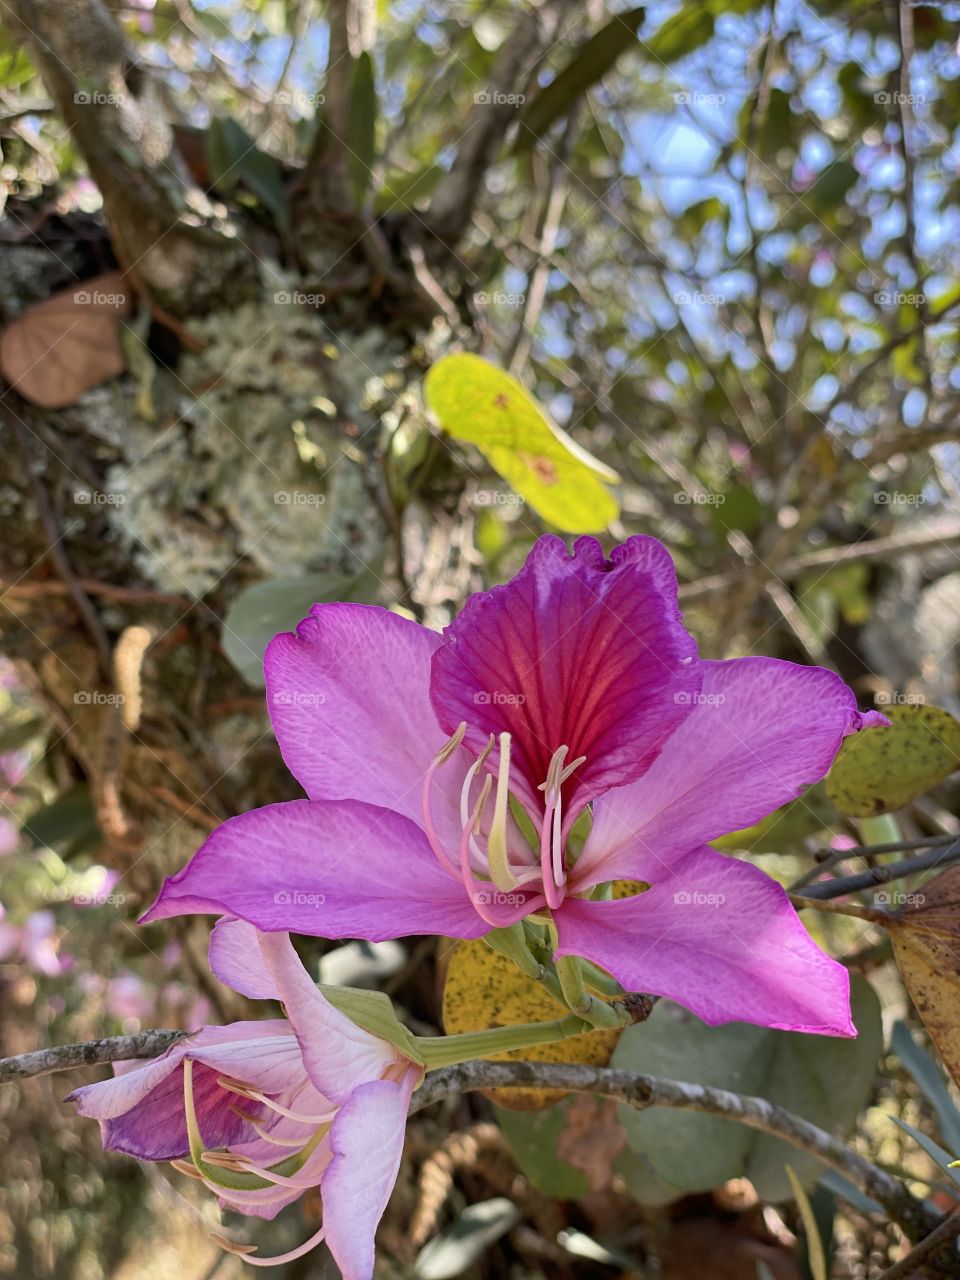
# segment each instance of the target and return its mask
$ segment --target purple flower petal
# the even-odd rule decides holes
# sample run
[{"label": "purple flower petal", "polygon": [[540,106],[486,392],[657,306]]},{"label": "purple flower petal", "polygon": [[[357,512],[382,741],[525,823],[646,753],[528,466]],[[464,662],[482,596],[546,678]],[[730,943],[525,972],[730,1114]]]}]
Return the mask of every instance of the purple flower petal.
[{"label": "purple flower petal", "polygon": [[651,855],[645,870],[652,887],[637,896],[612,902],[569,898],[555,914],[560,944],[556,954],[582,956],[610,971],[626,989],[664,996],[685,1006],[710,1025],[737,1020],[788,1030],[845,1036],[857,1034],[849,1013],[849,977],[845,968],[824,954],[810,938],[781,886],[752,865],[704,848],[687,854],[668,867]]},{"label": "purple flower petal", "polygon": [[437,933],[466,939],[481,936],[488,928],[475,911],[461,882],[442,870],[422,831],[409,818],[355,801],[330,802],[299,800],[257,809],[229,820],[211,835],[184,870],[166,881],[157,901],[141,920],[145,922],[192,912],[226,914],[243,919],[266,931],[285,931],[330,938],[355,937],[375,941],[421,933]]},{"label": "purple flower petal", "polygon": [[[278,634],[266,649],[265,664],[268,704],[277,741],[287,765],[311,799],[353,799],[385,807],[421,823],[421,782],[432,759],[448,736],[438,725],[429,700],[430,658],[441,643],[439,634],[381,608],[354,604],[316,604],[310,616],[298,625],[296,634]],[[462,771],[446,770],[435,782],[441,797],[450,788],[447,810],[455,814]],[[442,823],[445,806],[437,799],[435,821]],[[449,838],[459,838],[458,823]]]},{"label": "purple flower petal", "polygon": [[282,1000],[275,981],[261,954],[258,931],[246,922],[225,916],[216,923],[211,933],[208,954],[209,965],[212,972],[221,982],[250,999]]},{"label": "purple flower petal", "polygon": [[396,1181],[402,1154],[407,1113],[417,1073],[410,1070],[401,1083],[385,1080],[362,1085],[340,1109],[331,1130],[330,1141],[334,1156],[322,1180],[321,1191],[327,1235],[325,1240],[345,1280],[371,1280],[374,1267],[374,1241],[376,1230]]},{"label": "purple flower petal", "polygon": [[304,1081],[304,1070],[299,1046],[286,1019],[234,1023],[224,1027],[206,1027],[175,1045],[159,1058],[149,1062],[116,1064],[124,1069],[113,1078],[77,1089],[67,1099],[77,1103],[79,1114],[100,1120],[104,1147],[147,1160],[167,1160],[184,1156],[189,1150],[184,1110],[183,1059],[194,1059],[194,1089],[201,1135],[209,1148],[228,1145],[243,1132],[245,1124],[231,1108],[237,1107],[257,1116],[261,1108],[221,1088],[216,1081],[222,1075],[238,1078],[265,1092],[281,1093]]},{"label": "purple flower petal", "polygon": [[724,662],[702,661],[703,685],[692,714],[677,727],[646,774],[634,783],[607,793],[594,806],[594,824],[576,868],[575,883],[582,888],[602,880],[635,876],[636,859],[649,849],[664,855],[683,851],[754,823],[793,798],[826,774],[845,735],[874,721],[858,712],[853,692],[831,671],[763,657],[747,657]]},{"label": "purple flower petal", "polygon": [[445,633],[446,641],[433,658],[431,696],[438,719],[448,734],[467,721],[467,744],[478,752],[492,733],[511,732],[516,788],[534,813],[542,808],[542,784],[552,756],[562,745],[569,748],[568,760],[587,756],[567,786],[567,811],[573,815],[591,798],[642,775],[667,737],[689,713],[699,684],[694,641],[683,628],[677,604],[675,571],[667,550],[653,538],[634,537],[614,549],[608,561],[595,538],[578,538],[571,556],[559,537],[539,538],[520,573],[510,583],[471,597]]}]

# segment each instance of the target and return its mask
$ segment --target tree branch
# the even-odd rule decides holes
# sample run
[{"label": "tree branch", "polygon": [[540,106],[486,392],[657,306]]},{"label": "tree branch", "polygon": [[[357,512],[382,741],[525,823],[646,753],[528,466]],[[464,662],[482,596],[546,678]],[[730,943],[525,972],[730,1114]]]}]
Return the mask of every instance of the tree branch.
[{"label": "tree branch", "polygon": [[912,1242],[919,1243],[942,1224],[941,1216],[911,1194],[897,1179],[847,1148],[835,1138],[795,1114],[759,1098],[701,1085],[680,1082],[623,1070],[554,1063],[472,1061],[431,1073],[414,1097],[412,1113],[457,1093],[496,1088],[545,1088],[600,1094],[635,1108],[664,1107],[726,1117],[783,1140],[821,1160],[881,1204]]},{"label": "tree branch", "polygon": [[485,175],[493,159],[495,151],[517,115],[517,98],[527,86],[532,67],[550,40],[556,18],[531,9],[520,17],[512,34],[503,44],[483,93],[475,95],[473,107],[467,117],[465,130],[451,168],[437,186],[424,220],[435,235],[447,246],[454,247],[466,232]]},{"label": "tree branch", "polygon": [[6,13],[15,15],[18,34],[28,42],[45,84],[101,192],[118,260],[134,281],[138,279],[174,314],[203,311],[222,290],[225,278],[241,283],[246,277],[235,268],[249,259],[238,240],[221,234],[205,196],[192,183],[175,143],[160,85],[144,67],[101,0],[11,0]]},{"label": "tree branch", "polygon": [[[411,1114],[455,1094],[495,1088],[544,1088],[605,1095],[634,1108],[665,1107],[725,1117],[779,1138],[821,1160],[881,1204],[913,1243],[920,1243],[941,1225],[942,1217],[912,1195],[899,1181],[808,1121],[765,1100],[706,1086],[676,1081],[623,1070],[567,1064],[476,1060],[431,1072],[414,1097]],[[0,1082],[115,1061],[158,1057],[186,1034],[178,1031],[150,1030],[137,1035],[113,1037],[85,1043],[49,1048],[0,1061]]]},{"label": "tree branch", "polygon": [[103,1064],[126,1060],[157,1058],[188,1033],[182,1031],[166,1030],[148,1030],[137,1034],[104,1038],[87,1042],[47,1048],[0,1060],[0,1084],[13,1079],[34,1077],[84,1066]]}]

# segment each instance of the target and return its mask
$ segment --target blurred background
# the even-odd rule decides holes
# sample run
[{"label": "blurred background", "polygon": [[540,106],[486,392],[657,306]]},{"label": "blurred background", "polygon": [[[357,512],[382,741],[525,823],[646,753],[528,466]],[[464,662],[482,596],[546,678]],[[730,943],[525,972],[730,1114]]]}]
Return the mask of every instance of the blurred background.
[{"label": "blurred background", "polygon": [[[244,1015],[243,1002],[208,975],[205,920],[135,925],[158,887],[228,815],[298,794],[270,735],[259,670],[264,643],[319,600],[362,599],[442,627],[471,591],[511,575],[544,529],[660,536],[678,563],[685,614],[707,657],[756,652],[835,667],[867,706],[934,704],[956,711],[960,609],[957,328],[960,321],[960,5],[719,0],[628,9],[609,4],[331,0],[0,0],[0,459],[0,1052]],[[742,1177],[679,1185],[628,1159],[613,1103],[499,1114],[476,1096],[418,1116],[381,1240],[382,1275],[759,1277],[803,1276],[796,1207]],[[97,1131],[59,1103],[85,1072],[0,1086],[0,1273],[23,1280],[238,1277],[244,1268],[206,1238],[218,1215],[175,1173],[100,1154]],[[520,381],[551,421],[607,471],[561,471],[518,436],[509,459],[424,401],[424,374],[446,354],[476,351]],[[948,1207],[954,1191],[918,1148],[880,1118],[893,1112],[937,1133],[936,1111],[896,1054],[879,1047],[855,1111],[860,1148],[927,1181]],[[383,947],[313,947],[324,980],[383,985],[417,1028],[439,1026],[443,947],[415,940]],[[816,1175],[810,1183],[840,1278],[878,1275],[895,1235],[862,1208],[842,1211]],[[861,834],[818,797],[797,822],[749,848],[785,881],[801,873],[817,845]],[[874,983],[887,1032],[908,1007],[882,939],[860,929],[825,933]],[[960,831],[951,783],[915,802],[901,824],[908,837]],[[295,1244],[317,1210],[309,1200],[258,1230],[266,1253]],[[289,1277],[333,1275],[319,1254],[286,1267]]]}]

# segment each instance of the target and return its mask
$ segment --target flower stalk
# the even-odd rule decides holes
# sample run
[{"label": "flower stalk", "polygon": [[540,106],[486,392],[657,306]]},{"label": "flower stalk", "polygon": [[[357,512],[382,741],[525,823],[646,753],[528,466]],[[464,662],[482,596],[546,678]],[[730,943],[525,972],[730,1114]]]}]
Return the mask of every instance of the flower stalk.
[{"label": "flower stalk", "polygon": [[511,1050],[525,1049],[539,1044],[552,1043],[567,1039],[592,1029],[590,1024],[574,1014],[570,1014],[560,1019],[530,1024],[520,1024],[442,1037],[417,1039],[417,1050],[428,1071]]}]

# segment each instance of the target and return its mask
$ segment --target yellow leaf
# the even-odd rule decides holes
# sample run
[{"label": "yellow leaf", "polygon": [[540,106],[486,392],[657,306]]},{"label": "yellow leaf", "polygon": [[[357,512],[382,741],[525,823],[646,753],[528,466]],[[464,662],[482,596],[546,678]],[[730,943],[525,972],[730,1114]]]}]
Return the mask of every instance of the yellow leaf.
[{"label": "yellow leaf", "polygon": [[[513,962],[490,949],[481,939],[459,942],[451,954],[444,986],[442,1015],[445,1032],[450,1035],[496,1027],[553,1020],[565,1016],[569,1011],[537,982],[525,976]],[[554,1043],[491,1054],[491,1059],[578,1063],[596,1066],[606,1066],[622,1033],[622,1028],[596,1030]],[[552,1104],[565,1095],[561,1091],[537,1089],[490,1090],[488,1096],[501,1106],[518,1110],[537,1110]]]},{"label": "yellow leaf", "polygon": [[620,477],[584,450],[551,421],[516,378],[476,355],[460,353],[444,357],[431,368],[425,381],[426,400],[442,429],[456,438],[476,445],[490,464],[542,518],[562,530],[575,533],[601,532],[619,513],[618,503],[600,481],[616,482]]},{"label": "yellow leaf", "polygon": [[867,817],[896,810],[926,792],[960,767],[960,722],[948,712],[935,706],[899,705],[884,710],[893,724],[852,736],[844,743],[826,781],[827,796],[843,814],[856,817]]}]

